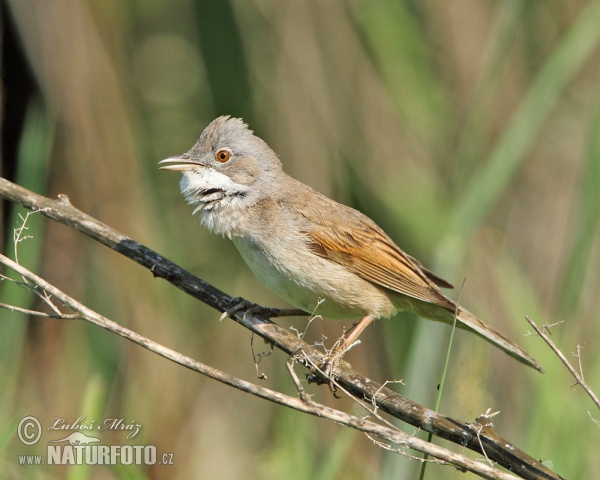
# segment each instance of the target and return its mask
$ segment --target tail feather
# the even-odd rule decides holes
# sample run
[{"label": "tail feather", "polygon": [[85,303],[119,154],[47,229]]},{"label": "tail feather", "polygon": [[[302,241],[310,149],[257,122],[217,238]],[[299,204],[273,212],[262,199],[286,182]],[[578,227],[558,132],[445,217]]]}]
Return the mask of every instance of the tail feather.
[{"label": "tail feather", "polygon": [[544,373],[543,369],[536,360],[515,343],[503,334],[498,331],[475,316],[465,309],[461,308],[458,315],[457,320],[459,320],[460,326],[477,334],[496,346],[514,358],[523,363],[534,368],[540,372]]},{"label": "tail feather", "polygon": [[[457,326],[475,333],[505,352],[522,363],[544,373],[543,369],[536,360],[515,343],[503,334],[481,320],[464,308],[460,308],[457,318]],[[425,302],[419,302],[412,299],[411,304],[412,310],[420,316],[428,319],[453,324],[454,313],[444,308],[434,304]]]}]

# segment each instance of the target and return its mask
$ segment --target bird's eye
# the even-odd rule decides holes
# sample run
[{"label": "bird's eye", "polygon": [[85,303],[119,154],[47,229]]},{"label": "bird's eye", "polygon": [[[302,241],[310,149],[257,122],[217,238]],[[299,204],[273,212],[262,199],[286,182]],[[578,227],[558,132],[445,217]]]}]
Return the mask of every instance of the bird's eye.
[{"label": "bird's eye", "polygon": [[218,162],[223,163],[227,162],[230,159],[232,155],[230,151],[226,149],[221,149],[216,152],[215,157]]}]

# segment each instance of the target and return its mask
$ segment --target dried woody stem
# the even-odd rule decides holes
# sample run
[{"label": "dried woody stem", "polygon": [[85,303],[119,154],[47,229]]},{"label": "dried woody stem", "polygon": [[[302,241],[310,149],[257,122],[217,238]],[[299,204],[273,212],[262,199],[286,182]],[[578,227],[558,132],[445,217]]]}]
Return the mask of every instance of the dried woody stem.
[{"label": "dried woody stem", "polygon": [[[412,425],[480,453],[484,452],[489,459],[527,479],[561,479],[558,475],[501,437],[490,426],[478,431],[470,425],[437,413],[408,399],[351,369],[347,363],[342,361],[337,372],[336,382],[353,396],[374,403],[378,409]],[[242,380],[195,361],[132,332],[77,303],[50,285],[45,284],[43,289],[91,321],[182,365],[235,387],[269,400],[358,429],[423,452],[488,478],[515,478],[510,475],[408,435],[400,431],[317,404],[286,396]],[[232,307],[232,298],[153,251],[73,207],[66,196],[61,196],[56,200],[45,198],[0,178],[0,196],[34,211],[39,209],[43,215],[73,228],[146,267],[157,277],[163,278],[187,293],[221,312]],[[299,359],[300,363],[320,365],[324,360],[322,353],[304,342],[292,333],[260,315],[242,309],[231,316],[233,320],[270,342],[277,348],[291,355],[301,352],[310,362]],[[315,375],[325,381],[329,381],[317,370]],[[28,272],[26,279],[34,278],[42,280]],[[3,261],[12,262],[4,256]],[[22,269],[18,264],[13,266]]]},{"label": "dried woody stem", "polygon": [[[576,380],[576,385],[579,384],[586,392],[598,408],[600,409],[600,401],[592,390],[584,380],[581,362],[581,352],[582,346],[578,345],[577,348],[577,354],[575,354],[579,361],[580,374],[575,369],[569,362],[561,351],[556,346],[546,333],[536,325],[534,321],[529,316],[525,316],[526,319],[535,330],[538,335],[542,338],[559,358]],[[546,328],[545,324],[542,328]]]},{"label": "dried woody stem", "polygon": [[[206,365],[161,345],[114,322],[81,304],[41,278],[0,253],[0,262],[14,270],[29,282],[56,298],[63,304],[76,312],[78,317],[119,335],[153,352],[178,364],[251,394],[291,408],[345,425],[411,449],[430,454],[445,463],[454,465],[477,474],[483,478],[490,479],[508,480],[517,478],[441,447],[409,435],[396,428],[383,425],[330,408],[312,401],[308,398],[298,399],[248,382]],[[73,318],[70,314],[64,318]]]}]

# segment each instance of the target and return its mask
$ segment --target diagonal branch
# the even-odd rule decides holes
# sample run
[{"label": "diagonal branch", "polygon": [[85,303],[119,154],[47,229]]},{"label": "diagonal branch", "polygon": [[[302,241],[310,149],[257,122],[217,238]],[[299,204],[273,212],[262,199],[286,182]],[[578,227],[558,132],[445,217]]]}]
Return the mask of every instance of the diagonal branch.
[{"label": "diagonal branch", "polygon": [[[379,409],[407,423],[477,452],[486,454],[491,460],[527,479],[557,479],[561,477],[498,435],[490,425],[478,431],[473,426],[440,414],[412,401],[353,370],[343,361],[339,368],[338,383],[357,398],[373,401]],[[163,278],[195,298],[222,312],[232,307],[232,298],[224,293],[139,243],[118,232],[72,206],[66,196],[61,195],[55,200],[38,195],[0,177],[0,197],[33,210],[45,209],[41,214],[81,232],[149,269],[155,277]],[[318,365],[323,362],[321,353],[304,342],[296,336],[268,319],[255,314],[247,314],[243,309],[233,314],[233,320],[259,335],[290,356],[301,350]]]},{"label": "diagonal branch", "polygon": [[[403,448],[398,451],[405,454],[404,448],[409,448],[432,455],[442,464],[451,464],[477,474],[481,477],[492,480],[516,480],[515,476],[501,471],[472,459],[407,434],[393,426],[380,425],[364,418],[354,416],[309,400],[298,399],[251,383],[204,364],[161,345],[114,322],[83,305],[19,264],[0,254],[0,262],[14,270],[29,281],[55,297],[63,304],[76,312],[78,317],[119,335],[153,352],[178,364],[238,389],[281,405],[285,406],[344,425],[397,444]],[[74,318],[68,314],[63,318]]]},{"label": "diagonal branch", "polygon": [[583,377],[581,362],[581,346],[578,345],[578,351],[577,356],[579,360],[580,372],[579,374],[563,354],[549,337],[543,330],[539,328],[529,316],[525,316],[526,319],[535,330],[538,335],[543,339],[575,378],[577,382],[586,392],[598,408],[600,408],[600,401],[593,391],[585,381]]}]

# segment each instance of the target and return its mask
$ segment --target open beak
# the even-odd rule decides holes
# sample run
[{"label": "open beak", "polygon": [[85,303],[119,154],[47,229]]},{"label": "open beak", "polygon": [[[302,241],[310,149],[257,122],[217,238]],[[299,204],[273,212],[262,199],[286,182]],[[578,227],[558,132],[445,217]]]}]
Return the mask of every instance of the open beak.
[{"label": "open beak", "polygon": [[191,160],[181,156],[174,157],[170,157],[159,162],[159,165],[170,164],[158,167],[163,170],[178,171],[185,171],[190,170],[201,164],[196,161]]}]

